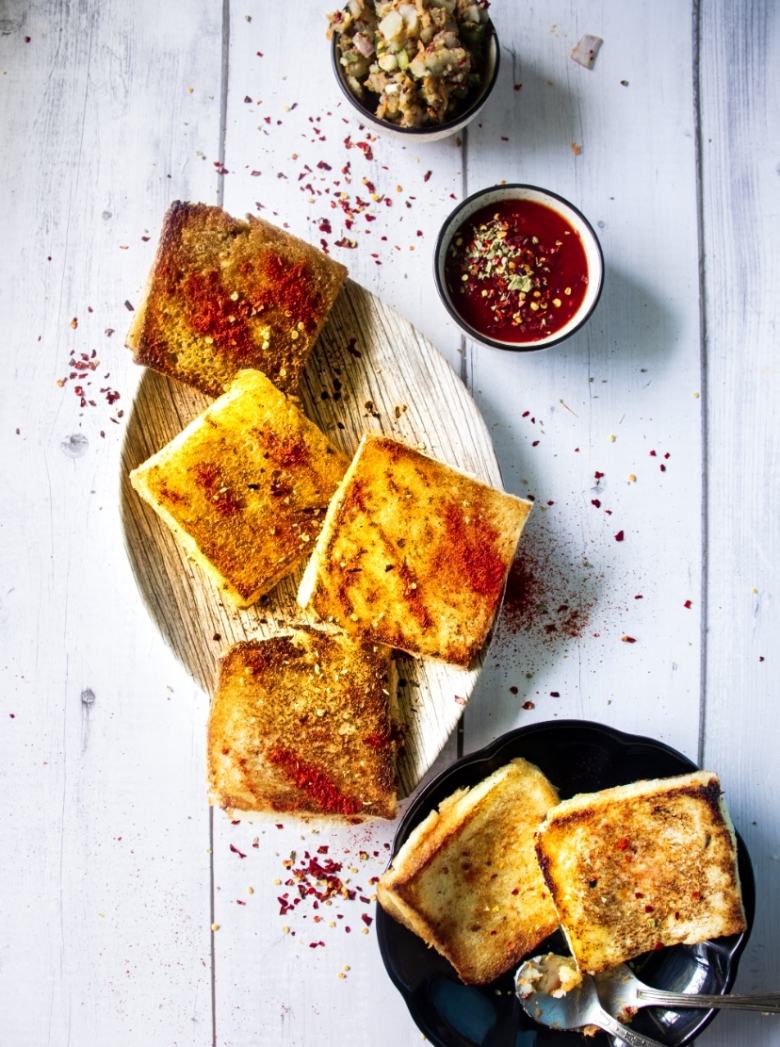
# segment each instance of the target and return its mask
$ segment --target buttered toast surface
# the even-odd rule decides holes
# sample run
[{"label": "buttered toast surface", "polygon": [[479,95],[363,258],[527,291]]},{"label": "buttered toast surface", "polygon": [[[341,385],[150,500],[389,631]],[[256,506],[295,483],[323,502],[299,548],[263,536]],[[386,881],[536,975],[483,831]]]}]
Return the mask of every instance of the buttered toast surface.
[{"label": "buttered toast surface", "polygon": [[367,433],[331,504],[319,538],[299,590],[298,603],[350,632],[419,656],[434,658],[465,667],[471,664],[484,644],[497,611],[508,570],[532,503],[498,491],[392,438]]},{"label": "buttered toast surface", "polygon": [[213,396],[219,396],[239,369],[254,368],[263,371],[281,390],[296,391],[309,353],[346,278],[346,268],[316,248],[268,222],[250,215],[245,222],[232,217],[217,206],[175,201],[165,215],[160,241],[145,297],[126,340],[137,362],[182,380]]},{"label": "buttered toast surface", "polygon": [[547,811],[558,802],[557,792],[538,768],[518,757],[470,789],[461,789],[445,800],[410,835],[379,882],[377,897],[385,910],[449,959],[464,983],[482,984],[494,979],[553,932],[558,927],[558,917],[539,868],[534,849],[534,833]]},{"label": "buttered toast surface", "polygon": [[638,782],[596,793],[578,795],[551,810],[538,832],[536,851],[573,954],[581,968],[594,974],[641,954],[667,945],[698,942],[740,932],[745,926],[736,860],[736,840],[716,776],[707,770],[672,778]]},{"label": "buttered toast surface", "polygon": [[288,635],[236,645],[224,656],[210,714],[208,733],[209,802],[232,810],[288,812],[338,817],[395,816],[395,774],[396,742],[392,666],[388,648],[359,644],[344,635],[306,627],[296,629]]},{"label": "buttered toast surface", "polygon": [[329,500],[349,462],[301,412],[294,400],[275,388],[261,372],[246,369],[238,374],[228,390],[168,445],[131,473],[131,484],[172,529],[187,552],[238,606],[249,606],[303,561],[313,549]]}]

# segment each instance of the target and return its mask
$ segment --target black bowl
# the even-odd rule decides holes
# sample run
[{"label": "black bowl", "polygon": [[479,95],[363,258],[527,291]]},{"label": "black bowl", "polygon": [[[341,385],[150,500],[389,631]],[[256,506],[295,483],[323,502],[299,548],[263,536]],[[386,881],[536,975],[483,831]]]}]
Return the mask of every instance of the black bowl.
[{"label": "black bowl", "polygon": [[[475,784],[515,757],[523,757],[539,766],[558,789],[562,798],[648,778],[665,777],[697,770],[696,765],[682,754],[655,740],[626,734],[605,726],[584,721],[569,720],[541,723],[506,733],[489,746],[458,761],[427,786],[410,806],[397,831],[392,852],[396,853],[415,826],[457,788]],[[405,999],[413,1019],[431,1043],[440,1047],[536,1047],[617,1043],[605,1034],[586,1040],[577,1033],[555,1031],[537,1024],[524,1013],[513,992],[514,969],[487,986],[464,986],[449,963],[377,906],[376,918],[378,941],[387,972]],[[656,987],[679,992],[726,994],[734,984],[739,958],[747,942],[754,916],[755,894],[751,863],[743,841],[738,837],[738,861],[748,928],[742,934],[689,946],[669,947],[631,962],[639,977]],[[670,1047],[689,1045],[715,1017],[718,1011],[649,1009],[641,1010],[631,1026]],[[569,953],[562,934],[558,931],[535,951]]]}]

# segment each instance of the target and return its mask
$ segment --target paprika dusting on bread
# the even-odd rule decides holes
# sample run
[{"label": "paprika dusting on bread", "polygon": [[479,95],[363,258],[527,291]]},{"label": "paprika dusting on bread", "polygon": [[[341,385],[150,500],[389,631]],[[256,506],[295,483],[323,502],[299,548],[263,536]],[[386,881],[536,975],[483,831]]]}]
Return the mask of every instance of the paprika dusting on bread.
[{"label": "paprika dusting on bread", "polygon": [[208,726],[209,802],[231,810],[284,812],[345,818],[369,816],[394,817],[396,801],[395,765],[398,742],[395,721],[395,677],[388,647],[358,643],[339,632],[301,626],[286,635],[237,644],[223,657]]},{"label": "paprika dusting on bread", "polygon": [[261,219],[249,215],[245,221],[234,218],[218,207],[175,201],[166,214],[145,300],[137,312],[126,342],[138,362],[193,385],[209,395],[219,396],[239,369],[252,367],[262,371],[283,391],[296,391],[308,356],[346,277],[346,269],[316,248]]},{"label": "paprika dusting on bread", "polygon": [[490,487],[390,437],[366,434],[332,501],[297,596],[300,604],[351,633],[419,656],[433,658],[468,667],[483,648],[499,605],[503,586],[532,503]]}]

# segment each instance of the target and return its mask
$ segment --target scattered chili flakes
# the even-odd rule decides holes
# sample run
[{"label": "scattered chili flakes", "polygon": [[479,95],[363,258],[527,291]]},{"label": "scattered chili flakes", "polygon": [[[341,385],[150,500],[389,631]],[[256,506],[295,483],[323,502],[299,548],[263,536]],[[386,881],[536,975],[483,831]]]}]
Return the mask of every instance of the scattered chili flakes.
[{"label": "scattered chili flakes", "polygon": [[245,859],[247,854],[243,852],[231,842],[229,846],[230,852],[235,854],[241,859]]},{"label": "scattered chili flakes", "polygon": [[573,154],[576,158],[582,154],[582,147],[578,143],[572,142],[570,147]]},{"label": "scattered chili flakes", "polygon": [[527,700],[523,703],[522,708],[527,711],[535,708],[535,704],[532,700]]},{"label": "scattered chili flakes", "polygon": [[684,602],[683,606],[687,609],[691,609],[692,607],[692,602],[690,599],[686,599]]},{"label": "scattered chili flakes", "polygon": [[619,530],[614,536],[614,540],[617,542],[623,542],[625,537],[623,530]]},{"label": "scattered chili flakes", "polygon": [[636,643],[636,639],[635,637],[625,634],[621,637],[621,641],[625,643],[632,644]]}]

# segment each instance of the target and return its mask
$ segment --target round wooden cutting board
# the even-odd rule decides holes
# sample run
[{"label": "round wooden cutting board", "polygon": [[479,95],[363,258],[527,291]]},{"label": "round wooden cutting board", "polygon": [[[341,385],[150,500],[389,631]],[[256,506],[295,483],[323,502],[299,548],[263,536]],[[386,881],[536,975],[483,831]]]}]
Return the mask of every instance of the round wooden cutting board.
[{"label": "round wooden cutting board", "polygon": [[[423,451],[500,488],[499,469],[485,424],[465,387],[438,351],[412,326],[371,293],[350,281],[342,292],[309,361],[301,394],[305,413],[319,424],[337,446],[352,455],[364,431],[376,431],[399,437]],[[204,690],[211,695],[220,655],[237,641],[267,637],[283,630],[298,615],[295,596],[301,571],[283,581],[254,607],[241,611],[230,606],[209,579],[182,552],[168,528],[131,488],[127,474],[168,442],[208,405],[210,399],[185,385],[148,369],[140,384],[129,420],[122,459],[122,512],[128,554],[146,606],[167,642]],[[399,705],[405,740],[399,759],[400,794],[408,794],[431,766],[459,718],[479,676],[479,664],[466,671],[442,664],[398,655]]]}]

